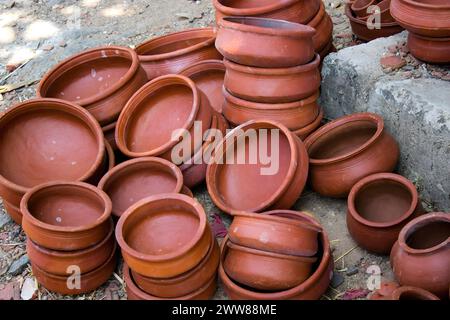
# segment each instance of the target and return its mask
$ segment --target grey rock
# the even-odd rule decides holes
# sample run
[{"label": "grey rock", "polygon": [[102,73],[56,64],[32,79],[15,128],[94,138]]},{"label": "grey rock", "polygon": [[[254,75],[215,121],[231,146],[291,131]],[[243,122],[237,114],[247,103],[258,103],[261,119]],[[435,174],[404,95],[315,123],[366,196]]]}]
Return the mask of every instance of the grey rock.
[{"label": "grey rock", "polygon": [[9,215],[5,212],[3,214],[0,210],[0,229],[1,229],[7,224],[12,221],[12,220]]},{"label": "grey rock", "polygon": [[333,288],[337,288],[341,285],[342,285],[344,281],[344,277],[339,273],[338,272],[334,272],[330,284]]},{"label": "grey rock", "polygon": [[29,259],[27,255],[23,255],[18,259],[14,261],[11,265],[8,270],[8,274],[13,275],[11,276],[16,276],[22,273],[23,271],[26,267],[29,262]]},{"label": "grey rock", "polygon": [[359,268],[355,266],[348,268],[346,272],[346,276],[352,276],[358,273],[359,272]]}]

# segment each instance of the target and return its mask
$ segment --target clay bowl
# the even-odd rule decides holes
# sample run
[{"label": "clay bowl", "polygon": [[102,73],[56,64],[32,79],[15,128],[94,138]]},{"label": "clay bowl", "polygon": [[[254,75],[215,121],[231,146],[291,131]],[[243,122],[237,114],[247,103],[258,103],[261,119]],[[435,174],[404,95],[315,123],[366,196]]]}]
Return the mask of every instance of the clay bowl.
[{"label": "clay bowl", "polygon": [[373,113],[358,113],[339,118],[326,124],[310,135],[305,141],[305,145],[308,151],[310,159],[310,180],[313,190],[323,195],[337,198],[346,197],[355,183],[369,175],[381,172],[393,172],[399,157],[399,148],[397,143],[391,135],[385,131],[383,118]]},{"label": "clay bowl", "polygon": [[[280,68],[297,66],[309,63],[314,57],[314,48],[312,39],[315,33],[314,29],[308,26],[280,20],[250,17],[225,17],[219,21],[216,42],[216,46],[225,58],[239,64],[249,66],[269,68]],[[283,50],[274,50],[274,48],[283,48]]]},{"label": "clay bowl", "polygon": [[227,70],[225,74],[224,85],[227,91],[235,97],[245,100],[263,103],[285,103],[292,102],[307,98],[317,92],[320,86],[321,78],[318,68],[320,63],[320,56],[316,54],[314,60],[304,65],[287,68],[264,68],[250,67],[234,63],[228,60],[223,60]]},{"label": "clay bowl", "polygon": [[365,177],[354,185],[351,190],[348,199],[347,226],[350,234],[355,241],[362,247],[372,252],[388,255],[397,239],[400,231],[407,222],[424,213],[415,186],[407,179],[399,175],[391,173],[379,173]]},{"label": "clay bowl", "polygon": [[115,46],[105,46],[81,52],[62,61],[47,73],[41,80],[37,89],[37,97],[56,98],[69,101],[86,108],[103,126],[115,121],[127,101],[147,80],[144,70],[140,66],[137,54],[130,48]]},{"label": "clay bowl", "polygon": [[197,87],[207,96],[211,106],[214,110],[220,113],[222,112],[222,107],[224,100],[222,90],[225,73],[225,66],[221,60],[204,60],[189,66],[181,71],[180,74],[188,77],[193,80]]},{"label": "clay bowl", "polygon": [[118,150],[115,140],[115,134],[116,122],[114,122],[102,127],[102,130],[105,138],[108,142],[114,151]]},{"label": "clay bowl", "polygon": [[368,15],[368,9],[369,7],[377,4],[377,0],[356,0],[351,4],[351,8],[352,12],[356,15],[356,17],[360,18],[364,17]]},{"label": "clay bowl", "polygon": [[317,31],[313,37],[313,44],[316,52],[320,52],[325,48],[328,43],[332,41],[333,23],[329,15],[325,12],[325,7],[322,1],[320,1],[320,8],[318,12],[314,18],[310,21],[309,21],[307,25],[315,29]]},{"label": "clay bowl", "polygon": [[392,248],[390,259],[394,274],[397,280],[401,285],[418,287],[428,291],[443,299],[447,299],[449,292],[450,274],[449,270],[450,266],[450,214],[444,213],[429,213],[414,219],[404,226],[399,235],[398,240]]},{"label": "clay bowl", "polygon": [[194,198],[194,194],[193,193],[188,187],[184,186],[183,187],[180,193],[190,197],[193,198]]},{"label": "clay bowl", "polygon": [[392,16],[390,12],[390,6],[391,0],[382,0],[375,5],[379,7],[380,13],[379,11],[380,16],[380,20],[382,23],[386,23],[395,22],[395,20]]},{"label": "clay bowl", "polygon": [[[219,145],[212,161],[208,166],[206,178],[207,188],[213,202],[223,211],[232,215],[236,211],[258,212],[270,209],[290,208],[298,198],[302,191],[306,182],[308,169],[308,157],[303,144],[300,139],[289,131],[284,125],[268,120],[250,121],[232,130]],[[266,148],[270,155],[272,151],[272,140],[277,142],[279,152],[274,151],[274,155],[271,161],[272,167],[265,165],[258,159],[251,160],[248,156],[249,152],[256,149],[258,144],[261,148]],[[250,136],[254,138],[245,139]]]},{"label": "clay bowl", "polygon": [[22,215],[19,208],[16,207],[3,200],[3,206],[6,211],[8,214],[16,224],[21,225],[22,223]]},{"label": "clay bowl", "polygon": [[[316,255],[318,248],[318,235],[322,230],[315,225],[302,221],[277,216],[268,214],[259,214],[244,212],[236,212],[228,232],[230,241],[234,244],[273,253],[296,256],[310,257]],[[268,213],[275,213],[278,211],[272,211]]]},{"label": "clay bowl", "polygon": [[23,215],[22,226],[29,239],[39,245],[49,249],[68,251],[84,249],[99,243],[106,237],[110,229],[111,202],[108,196],[101,190],[87,183],[75,182],[50,182],[33,188],[23,196],[20,207]]},{"label": "clay bowl", "polygon": [[323,110],[324,109],[320,108],[318,117],[310,124],[302,128],[301,128],[294,131],[292,132],[304,141],[307,137],[319,127],[323,118],[324,114]]},{"label": "clay bowl", "polygon": [[203,60],[216,59],[220,60],[223,58],[214,46],[215,36],[214,28],[208,28],[200,28],[185,30],[165,35],[151,39],[137,46],[135,50],[139,56],[139,60],[142,67],[145,71],[149,80],[151,80],[162,75],[178,73],[187,67],[195,63]]},{"label": "clay bowl", "polygon": [[118,218],[131,206],[140,200],[152,195],[164,193],[180,193],[183,186],[183,177],[179,168],[172,163],[164,159],[153,157],[144,157],[126,161],[118,165],[108,172],[101,180],[98,185],[110,198],[112,202],[112,214]]},{"label": "clay bowl", "polygon": [[391,295],[391,299],[394,300],[440,300],[436,295],[432,294],[432,293],[420,288],[407,286],[402,286],[404,287],[400,287],[393,291]]},{"label": "clay bowl", "polygon": [[[167,75],[152,80],[135,93],[127,103],[119,117],[116,128],[116,143],[121,152],[130,158],[152,156],[158,156],[173,161],[172,150],[181,140],[185,131],[189,131],[190,135],[189,140],[191,148],[190,154],[181,156],[188,159],[199,146],[195,145],[194,136],[194,122],[199,121],[202,135],[211,125],[213,111],[206,96],[197,88],[193,81],[182,75]],[[181,131],[174,140],[173,135],[175,130]]]},{"label": "clay bowl", "polygon": [[116,162],[116,157],[114,152],[111,146],[107,140],[105,139],[104,144],[105,142],[105,155],[102,166],[102,170],[96,174],[90,179],[87,182],[93,185],[97,185],[101,178],[110,170],[115,166]]},{"label": "clay bowl", "polygon": [[152,196],[145,198],[129,208],[120,218],[116,227],[116,239],[122,251],[123,258],[133,271],[147,277],[158,278],[169,278],[181,275],[196,266],[207,254],[211,241],[211,231],[206,219],[206,215],[201,205],[194,199],[185,195],[171,193]]},{"label": "clay bowl", "polygon": [[408,46],[411,53],[416,58],[426,62],[438,64],[446,64],[450,63],[450,37],[446,38],[436,38],[426,37],[410,33],[409,32],[408,39]]}]

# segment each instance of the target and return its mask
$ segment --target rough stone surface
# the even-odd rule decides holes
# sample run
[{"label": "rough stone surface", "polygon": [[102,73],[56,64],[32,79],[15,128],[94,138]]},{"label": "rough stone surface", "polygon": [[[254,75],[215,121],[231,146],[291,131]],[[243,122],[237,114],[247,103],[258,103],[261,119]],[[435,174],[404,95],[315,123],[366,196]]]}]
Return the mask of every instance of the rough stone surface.
[{"label": "rough stone surface", "polygon": [[18,259],[13,262],[8,270],[8,274],[15,276],[21,274],[26,267],[29,262],[29,259],[27,255],[23,255]]}]

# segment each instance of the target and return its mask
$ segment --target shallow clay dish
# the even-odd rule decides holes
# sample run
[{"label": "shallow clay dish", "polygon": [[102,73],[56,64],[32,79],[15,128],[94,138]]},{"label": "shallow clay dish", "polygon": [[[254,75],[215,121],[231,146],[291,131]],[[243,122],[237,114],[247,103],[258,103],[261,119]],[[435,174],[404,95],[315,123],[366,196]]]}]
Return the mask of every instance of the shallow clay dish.
[{"label": "shallow clay dish", "polygon": [[408,286],[402,286],[404,287],[400,287],[393,291],[391,295],[391,300],[440,300],[436,295],[432,294],[432,293],[420,288]]},{"label": "shallow clay dish", "polygon": [[315,36],[314,34],[313,39],[313,44],[316,52],[319,52],[323,50],[329,42],[332,42],[333,23],[330,16],[326,13],[324,4],[320,0],[320,8],[318,12],[313,19],[306,24],[316,30]]},{"label": "shallow clay dish", "polygon": [[409,32],[408,37],[408,47],[412,55],[419,59],[430,63],[445,64],[450,63],[450,37],[444,38],[436,38],[426,37],[410,33]]}]

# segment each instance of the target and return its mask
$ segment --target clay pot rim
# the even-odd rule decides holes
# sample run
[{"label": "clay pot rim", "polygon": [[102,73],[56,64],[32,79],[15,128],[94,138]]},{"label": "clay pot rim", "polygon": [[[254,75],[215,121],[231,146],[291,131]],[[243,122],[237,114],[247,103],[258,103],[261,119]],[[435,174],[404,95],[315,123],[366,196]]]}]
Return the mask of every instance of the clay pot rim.
[{"label": "clay pot rim", "polygon": [[[320,107],[319,113],[315,120],[310,124],[294,131],[292,132],[298,136],[302,135],[306,132],[308,132],[319,126],[323,118],[324,114],[323,108]],[[302,142],[304,140],[303,138]]]},{"label": "clay pot rim", "polygon": [[[345,7],[345,13],[347,17],[348,17],[350,21],[357,24],[362,25],[367,28],[367,21],[363,20],[359,18],[356,18],[351,10],[350,5],[346,4]],[[385,22],[380,23],[381,28],[386,27],[396,27],[400,25],[395,21],[393,22]]]},{"label": "clay pot rim", "polygon": [[426,41],[439,42],[446,42],[444,43],[450,42],[450,37],[429,37],[409,32],[408,35],[408,39],[411,38],[415,38]]},{"label": "clay pot rim", "polygon": [[[88,105],[101,100],[111,95],[128,83],[139,70],[140,65],[137,53],[133,50],[131,48],[119,46],[103,46],[84,51],[71,56],[63,60],[47,72],[38,84],[37,93],[37,97],[42,97],[46,94],[46,90],[65,73],[70,71],[72,69],[90,61],[100,59],[100,57],[94,57],[90,58],[90,56],[99,52],[103,54],[105,50],[109,51],[114,50],[119,53],[116,53],[116,56],[120,56],[126,59],[125,55],[127,55],[129,60],[131,60],[131,64],[128,70],[119,81],[104,91],[76,101],[69,101],[82,106]],[[67,70],[65,68],[70,63],[77,63]],[[89,110],[93,110],[96,108],[88,108]],[[119,55],[120,51],[123,55]]]},{"label": "clay pot rim", "polygon": [[450,4],[444,5],[432,4],[428,4],[415,1],[411,0],[398,0],[399,2],[403,2],[408,4],[411,6],[416,7],[420,9],[424,9],[441,10],[446,10],[450,9]]},{"label": "clay pot rim", "polygon": [[[105,142],[101,128],[96,119],[85,109],[73,103],[64,100],[51,98],[37,98],[35,99],[31,99],[15,105],[15,106],[7,110],[4,114],[0,115],[0,123],[8,117],[11,119],[18,115],[25,113],[29,111],[34,111],[33,105],[38,105],[39,108],[44,109],[53,110],[56,106],[58,112],[70,113],[71,115],[76,117],[85,123],[93,132],[97,139],[98,147],[97,158],[87,172],[82,176],[77,179],[77,181],[83,181],[89,179],[97,170],[103,161],[105,153]],[[32,188],[22,186],[14,182],[7,179],[0,173],[0,184],[6,185],[7,187],[12,189],[18,193],[24,194]]]},{"label": "clay pot rim", "polygon": [[251,16],[273,11],[292,5],[299,0],[291,0],[279,1],[276,3],[271,4],[266,6],[254,8],[238,8],[228,7],[224,5],[218,0],[213,0],[213,3],[216,9],[217,10],[226,14],[227,15]]},{"label": "clay pot rim", "polygon": [[391,295],[391,299],[394,300],[400,300],[402,294],[407,293],[411,293],[416,294],[423,298],[425,298],[425,300],[440,300],[437,296],[432,293],[428,291],[418,287],[406,286],[401,286],[393,291]]},{"label": "clay pot rim", "polygon": [[[411,217],[419,204],[419,198],[417,190],[413,183],[411,181],[400,175],[392,173],[377,173],[368,176],[360,180],[351,188],[347,202],[349,214],[361,224],[376,228],[385,228],[397,225]],[[375,182],[384,181],[398,182],[402,187],[408,191],[412,198],[410,207],[408,209],[405,213],[396,219],[388,222],[377,222],[369,220],[360,215],[357,210],[355,204],[356,197],[363,188]]]},{"label": "clay pot rim", "polygon": [[105,132],[115,128],[117,123],[117,121],[116,121],[114,122],[113,122],[104,126],[101,127],[103,132]]},{"label": "clay pot rim", "polygon": [[314,15],[313,19],[308,22],[307,25],[316,29],[316,28],[322,21],[326,16],[325,6],[323,2],[324,1],[320,1],[319,10],[315,16]]},{"label": "clay pot rim", "polygon": [[[119,219],[116,225],[116,240],[122,250],[126,252],[126,254],[131,256],[137,259],[149,262],[158,262],[177,259],[177,258],[181,257],[191,250],[198,242],[201,238],[207,227],[207,223],[206,214],[201,204],[195,199],[183,194],[167,193],[164,194],[152,195],[137,202],[126,210]],[[124,238],[123,233],[123,228],[128,218],[134,214],[136,210],[150,203],[160,201],[166,201],[168,200],[184,202],[193,208],[196,212],[199,220],[198,228],[192,239],[184,245],[174,251],[161,255],[153,255],[140,252],[131,247]]]},{"label": "clay pot rim", "polygon": [[353,11],[366,9],[370,6],[374,4],[377,4],[377,1],[375,0],[368,0],[371,1],[367,4],[359,7],[355,7],[355,3],[356,4],[358,0],[355,0],[351,5],[352,12]]},{"label": "clay pot rim", "polygon": [[110,143],[105,139],[105,148],[107,156],[108,164],[108,171],[112,169],[115,165],[115,156],[114,152]]},{"label": "clay pot rim", "polygon": [[214,70],[215,71],[221,71],[225,72],[226,69],[222,60],[212,59],[208,59],[210,60],[202,60],[188,66],[178,73],[187,77],[189,77],[201,74],[201,73]]}]

